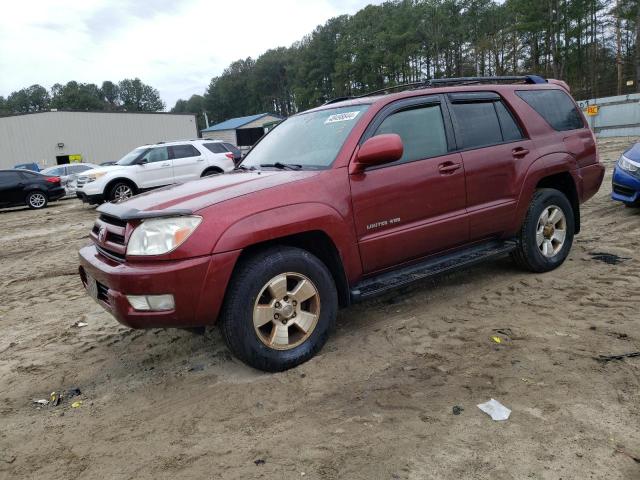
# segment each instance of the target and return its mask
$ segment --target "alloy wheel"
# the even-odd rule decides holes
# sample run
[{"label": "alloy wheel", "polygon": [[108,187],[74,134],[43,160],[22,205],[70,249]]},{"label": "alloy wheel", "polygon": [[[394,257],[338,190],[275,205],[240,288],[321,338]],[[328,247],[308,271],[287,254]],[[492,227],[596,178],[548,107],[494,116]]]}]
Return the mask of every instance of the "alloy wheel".
[{"label": "alloy wheel", "polygon": [[561,208],[555,205],[545,207],[538,220],[536,235],[536,243],[542,255],[548,258],[552,258],[560,252],[565,242],[567,230],[567,223],[565,215]]},{"label": "alloy wheel", "polygon": [[114,202],[119,202],[127,199],[133,196],[133,191],[131,187],[127,185],[121,184],[116,187],[114,191]]},{"label": "alloy wheel", "polygon": [[41,193],[34,193],[30,195],[29,199],[29,203],[31,207],[36,208],[42,208],[46,203],[46,197]]},{"label": "alloy wheel", "polygon": [[278,275],[267,282],[260,292],[254,306],[253,317],[254,329],[261,342],[270,348],[278,350],[290,350],[301,344],[309,338],[317,325],[320,314],[320,296],[318,290],[312,281],[302,274],[289,272]]}]

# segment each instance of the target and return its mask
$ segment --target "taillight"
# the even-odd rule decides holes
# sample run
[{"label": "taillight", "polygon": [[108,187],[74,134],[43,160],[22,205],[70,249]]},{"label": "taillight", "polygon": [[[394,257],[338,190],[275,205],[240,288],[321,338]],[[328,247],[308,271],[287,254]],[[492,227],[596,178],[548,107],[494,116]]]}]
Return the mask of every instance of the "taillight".
[{"label": "taillight", "polygon": [[231,153],[226,153],[225,155],[228,159],[233,160],[234,160],[234,155]]},{"label": "taillight", "polygon": [[54,176],[52,177],[47,177],[46,180],[47,182],[52,183],[60,183],[60,177]]}]

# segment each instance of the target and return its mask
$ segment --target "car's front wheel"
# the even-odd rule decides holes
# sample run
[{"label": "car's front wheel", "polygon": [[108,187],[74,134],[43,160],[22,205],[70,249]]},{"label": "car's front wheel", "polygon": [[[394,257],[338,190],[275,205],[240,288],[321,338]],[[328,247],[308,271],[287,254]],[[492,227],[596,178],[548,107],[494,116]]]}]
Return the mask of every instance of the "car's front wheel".
[{"label": "car's front wheel", "polygon": [[129,183],[123,181],[119,181],[110,186],[108,191],[107,196],[108,201],[116,203],[120,202],[132,197],[136,192],[135,187]]},{"label": "car's front wheel", "polygon": [[26,200],[27,206],[31,209],[41,209],[46,207],[48,203],[48,197],[44,192],[36,191],[34,192],[30,192],[27,196]]},{"label": "car's front wheel", "polygon": [[539,273],[553,270],[562,264],[568,256],[573,241],[575,225],[573,208],[565,195],[560,191],[553,189],[540,189],[535,192],[517,239],[517,247],[512,256],[518,265],[528,270]]},{"label": "car's front wheel", "polygon": [[244,362],[258,369],[266,371],[282,371],[296,366],[308,360],[320,350],[326,341],[336,319],[338,304],[336,288],[332,277],[326,266],[316,257],[305,250],[289,247],[275,247],[257,252],[242,260],[238,266],[228,287],[228,291],[220,320],[221,333],[231,351]]}]

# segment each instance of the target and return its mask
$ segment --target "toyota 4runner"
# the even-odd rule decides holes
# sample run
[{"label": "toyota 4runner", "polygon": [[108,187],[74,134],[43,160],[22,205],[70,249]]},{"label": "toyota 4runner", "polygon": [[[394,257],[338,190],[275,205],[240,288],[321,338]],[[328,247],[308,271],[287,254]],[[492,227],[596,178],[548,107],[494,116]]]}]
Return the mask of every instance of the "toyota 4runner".
[{"label": "toyota 4runner", "polygon": [[400,92],[342,99],[290,117],[259,141],[235,172],[168,188],[119,203],[102,205],[90,236],[93,244],[80,250],[80,277],[90,295],[123,324],[135,328],[164,327],[203,327],[218,322],[230,350],[249,365],[268,371],[285,370],[309,359],[323,346],[335,322],[337,309],[418,280],[509,253],[522,268],[539,273],[558,268],[564,261],[580,228],[580,204],[596,194],[605,172],[599,161],[594,137],[563,82],[528,76],[434,80]]}]

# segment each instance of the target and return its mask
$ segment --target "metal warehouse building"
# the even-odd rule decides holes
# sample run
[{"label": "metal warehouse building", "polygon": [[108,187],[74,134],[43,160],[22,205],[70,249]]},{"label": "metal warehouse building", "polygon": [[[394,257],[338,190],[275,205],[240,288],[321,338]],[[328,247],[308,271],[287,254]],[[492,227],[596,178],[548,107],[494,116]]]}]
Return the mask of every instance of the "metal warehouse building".
[{"label": "metal warehouse building", "polygon": [[103,112],[49,111],[0,117],[0,168],[10,168],[19,163],[38,163],[42,168],[72,161],[80,161],[98,164],[107,161],[115,161],[136,147],[151,143],[198,138],[195,114],[185,114],[128,112]]},{"label": "metal warehouse building", "polygon": [[221,140],[230,143],[239,147],[250,147],[256,143],[268,130],[284,119],[278,115],[267,113],[254,115],[230,119],[202,130],[202,138]]}]

